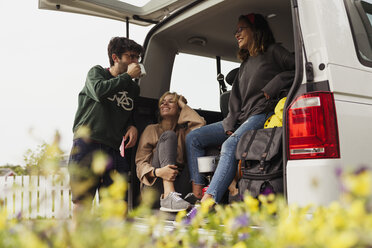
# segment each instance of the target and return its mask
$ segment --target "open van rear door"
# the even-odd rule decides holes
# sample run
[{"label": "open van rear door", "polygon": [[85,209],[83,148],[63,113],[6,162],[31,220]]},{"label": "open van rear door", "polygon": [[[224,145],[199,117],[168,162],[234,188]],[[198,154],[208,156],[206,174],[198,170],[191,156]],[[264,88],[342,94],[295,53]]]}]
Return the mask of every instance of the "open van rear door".
[{"label": "open van rear door", "polygon": [[151,0],[142,6],[136,6],[127,2],[133,2],[135,1],[105,0],[39,0],[39,9],[43,9],[76,13],[102,17],[122,21],[128,21],[131,23],[145,26],[158,23],[172,12],[196,0]]}]

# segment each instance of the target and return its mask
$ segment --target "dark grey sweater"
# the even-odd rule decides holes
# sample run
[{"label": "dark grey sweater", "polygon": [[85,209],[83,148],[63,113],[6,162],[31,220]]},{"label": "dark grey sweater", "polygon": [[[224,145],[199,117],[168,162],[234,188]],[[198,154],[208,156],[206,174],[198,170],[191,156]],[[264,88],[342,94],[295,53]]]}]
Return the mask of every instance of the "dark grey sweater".
[{"label": "dark grey sweater", "polygon": [[227,116],[223,121],[223,126],[225,131],[234,131],[237,125],[244,123],[250,116],[258,114],[271,112],[275,106],[269,106],[269,101],[265,99],[264,92],[265,92],[269,95],[271,99],[278,97],[280,90],[288,87],[292,84],[294,76],[295,62],[294,55],[292,54],[279,44],[274,44],[268,47],[266,52],[255,57],[250,57],[241,63],[238,75],[233,84],[229,101],[229,112]]}]

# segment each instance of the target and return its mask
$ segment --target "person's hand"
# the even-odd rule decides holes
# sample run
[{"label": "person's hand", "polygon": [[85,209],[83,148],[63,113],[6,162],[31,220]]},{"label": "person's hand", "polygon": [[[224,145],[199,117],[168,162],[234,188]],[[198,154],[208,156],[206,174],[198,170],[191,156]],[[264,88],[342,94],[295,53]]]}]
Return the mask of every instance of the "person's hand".
[{"label": "person's hand", "polygon": [[140,67],[138,63],[132,63],[128,65],[127,74],[128,74],[133,78],[139,78],[141,71]]},{"label": "person's hand", "polygon": [[230,136],[234,133],[231,131],[226,131],[226,133],[229,137]]},{"label": "person's hand", "polygon": [[264,95],[266,99],[270,99],[270,96],[265,92],[264,91]]},{"label": "person's hand", "polygon": [[178,104],[181,109],[187,104],[187,101],[185,97],[181,95],[180,95],[178,100]]},{"label": "person's hand", "polygon": [[129,126],[125,135],[124,138],[125,141],[129,139],[128,143],[125,146],[125,148],[129,148],[133,147],[136,143],[138,135],[138,133],[137,128],[133,126]]},{"label": "person's hand", "polygon": [[156,175],[161,178],[167,181],[171,181],[171,182],[175,181],[176,177],[178,174],[178,167],[175,165],[167,165],[167,166],[160,168],[156,169]]}]

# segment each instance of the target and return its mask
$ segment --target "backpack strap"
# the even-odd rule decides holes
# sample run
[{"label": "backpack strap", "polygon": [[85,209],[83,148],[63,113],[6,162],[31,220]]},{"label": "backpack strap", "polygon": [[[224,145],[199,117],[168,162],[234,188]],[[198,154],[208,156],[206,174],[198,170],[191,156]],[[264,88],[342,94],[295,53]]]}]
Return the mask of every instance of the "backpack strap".
[{"label": "backpack strap", "polygon": [[250,148],[254,140],[258,130],[256,128],[253,132],[249,141],[247,144],[247,146],[242,155],[242,159],[243,158],[245,159],[247,156]]},{"label": "backpack strap", "polygon": [[272,130],[271,135],[265,150],[264,153],[262,153],[260,161],[260,170],[264,170],[265,163],[268,153],[269,150],[272,143],[273,139],[274,138],[277,127],[276,127],[272,128]]}]

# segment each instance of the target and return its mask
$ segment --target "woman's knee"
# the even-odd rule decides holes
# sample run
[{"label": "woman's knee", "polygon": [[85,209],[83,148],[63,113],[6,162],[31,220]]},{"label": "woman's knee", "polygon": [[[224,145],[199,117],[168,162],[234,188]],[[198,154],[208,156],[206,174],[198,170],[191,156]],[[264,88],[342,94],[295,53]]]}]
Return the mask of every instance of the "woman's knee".
[{"label": "woman's knee", "polygon": [[168,140],[172,139],[177,140],[177,136],[175,132],[171,130],[169,130],[164,132],[160,135],[159,139],[160,140],[158,141],[163,140],[161,141]]},{"label": "woman's knee", "polygon": [[186,135],[186,140],[185,138],[186,146],[190,146],[190,145],[192,146],[196,144],[199,144],[198,138],[199,134],[198,129],[194,129],[196,130],[193,130]]},{"label": "woman's knee", "polygon": [[223,153],[231,151],[235,153],[235,150],[238,142],[240,138],[240,137],[234,134],[233,134],[222,144],[221,149],[221,153]]}]

